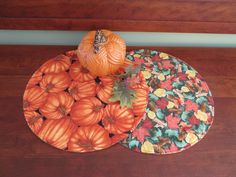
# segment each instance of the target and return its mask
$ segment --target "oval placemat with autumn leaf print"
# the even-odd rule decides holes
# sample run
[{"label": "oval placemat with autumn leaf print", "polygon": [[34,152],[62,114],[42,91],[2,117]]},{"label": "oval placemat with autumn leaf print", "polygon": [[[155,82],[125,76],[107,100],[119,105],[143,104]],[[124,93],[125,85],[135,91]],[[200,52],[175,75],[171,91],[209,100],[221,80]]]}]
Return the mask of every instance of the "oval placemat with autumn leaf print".
[{"label": "oval placemat with autumn leaf print", "polygon": [[142,72],[149,87],[148,103],[145,114],[135,130],[126,139],[121,142],[122,145],[134,151],[143,153],[158,154],[167,154],[176,153],[187,149],[195,144],[205,136],[213,122],[214,110],[214,104],[212,95],[206,82],[197,71],[183,61],[165,53],[160,52],[153,50],[146,50],[143,49],[131,51],[127,54],[127,58],[135,65],[142,65]]},{"label": "oval placemat with autumn leaf print", "polygon": [[[145,112],[148,100],[148,87],[142,73],[139,68],[133,70],[130,66],[126,69],[122,68],[114,75],[102,76],[98,77],[94,76],[85,68],[81,65],[77,57],[76,51],[70,51],[60,55],[47,61],[33,74],[26,87],[23,98],[23,105],[24,115],[28,125],[33,132],[43,141],[57,148],[72,152],[90,152],[105,149],[119,142],[127,137],[129,133],[137,126]],[[131,82],[138,79],[139,83]]]}]

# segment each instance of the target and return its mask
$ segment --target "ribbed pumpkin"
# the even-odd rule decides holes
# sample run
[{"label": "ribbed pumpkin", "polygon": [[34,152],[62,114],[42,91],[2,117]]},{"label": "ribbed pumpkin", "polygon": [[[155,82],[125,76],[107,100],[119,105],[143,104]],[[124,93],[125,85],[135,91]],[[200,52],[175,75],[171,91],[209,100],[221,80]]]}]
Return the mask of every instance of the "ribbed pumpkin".
[{"label": "ribbed pumpkin", "polygon": [[73,81],[70,86],[68,90],[71,96],[76,100],[78,100],[82,98],[89,97],[94,97],[96,94],[96,84],[94,80],[92,80],[85,82]]},{"label": "ribbed pumpkin", "polygon": [[105,77],[99,77],[100,81],[97,86],[97,95],[99,99],[106,103],[110,102],[109,101],[109,99],[112,95],[113,88],[114,84],[114,80],[113,78],[108,76],[103,76]]},{"label": "ribbed pumpkin", "polygon": [[70,59],[70,58],[66,56],[61,54],[62,55],[59,55],[54,58],[49,60],[41,66],[40,70],[42,70],[40,71],[46,74],[49,73],[57,73],[68,70],[71,64]]},{"label": "ribbed pumpkin", "polygon": [[37,134],[41,127],[42,127],[43,123],[42,115],[41,115],[38,113],[34,111],[24,111],[24,115],[27,122],[27,123],[32,131]]},{"label": "ribbed pumpkin", "polygon": [[23,100],[23,109],[27,111],[31,111],[39,109],[39,107],[43,105],[45,102],[47,98],[47,93],[45,93],[45,91],[41,88],[37,86],[33,87],[29,89],[26,89],[24,93]]},{"label": "ribbed pumpkin", "polygon": [[64,149],[67,148],[67,144],[71,135],[77,128],[77,127],[69,117],[65,117],[60,119],[54,120],[49,120],[49,119],[45,121],[41,129],[38,134],[38,135],[42,140],[51,145],[55,147],[60,149]]},{"label": "ribbed pumpkin", "polygon": [[72,64],[70,69],[69,72],[70,75],[73,80],[81,82],[89,81],[95,79],[95,77],[90,74],[89,70],[82,66],[81,65],[78,60],[77,62],[76,62]]},{"label": "ribbed pumpkin", "polygon": [[133,115],[132,109],[126,108],[128,107],[121,108],[119,103],[113,103],[115,104],[110,104],[105,107],[105,113],[102,119],[102,124],[103,124],[105,129],[110,133],[116,134],[120,134],[125,132],[131,130],[133,126],[135,118],[134,117],[134,113]]},{"label": "ribbed pumpkin", "polygon": [[39,85],[39,83],[42,79],[42,77],[43,73],[39,70],[37,70],[32,76],[29,81],[26,88],[28,89],[33,87],[37,85],[38,83]]},{"label": "ribbed pumpkin", "polygon": [[74,99],[67,93],[63,91],[62,92],[56,93],[49,93],[48,96],[46,103],[40,108],[40,111],[42,115],[43,115],[48,119],[59,119],[68,115],[74,102]]},{"label": "ribbed pumpkin", "polygon": [[95,97],[87,97],[89,98],[84,98],[75,103],[72,108],[70,114],[70,115],[75,123],[76,122],[79,126],[85,126],[92,125],[97,123],[102,119],[104,111],[103,109],[104,105],[102,104],[100,100],[99,100]]},{"label": "ribbed pumpkin", "polygon": [[144,113],[146,109],[148,101],[148,92],[144,89],[139,88],[135,89],[136,93],[136,97],[134,101],[133,100],[133,104],[132,109],[134,114],[138,116],[142,116]]},{"label": "ribbed pumpkin", "polygon": [[52,73],[44,75],[40,83],[40,87],[44,89],[47,92],[59,92],[65,90],[71,83],[71,79],[67,73],[65,72],[61,72],[59,73]]},{"label": "ribbed pumpkin", "polygon": [[94,126],[79,127],[76,132],[73,133],[68,143],[68,149],[69,151],[78,152],[89,152],[93,151],[100,150],[107,148],[112,145],[111,139],[109,136],[109,134],[105,129],[98,125],[92,125]]},{"label": "ribbed pumpkin", "polygon": [[96,31],[91,31],[86,34],[81,41],[77,51],[78,57],[81,64],[86,68],[95,76],[104,76],[115,73],[123,64],[125,60],[126,46],[125,41],[119,36],[108,30],[98,30]]}]

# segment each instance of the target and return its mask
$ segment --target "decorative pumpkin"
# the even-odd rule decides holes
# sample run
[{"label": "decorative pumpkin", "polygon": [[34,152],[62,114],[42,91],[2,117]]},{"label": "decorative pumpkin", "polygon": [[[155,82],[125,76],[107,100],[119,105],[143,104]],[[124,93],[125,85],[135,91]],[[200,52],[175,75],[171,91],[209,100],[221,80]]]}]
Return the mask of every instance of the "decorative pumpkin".
[{"label": "decorative pumpkin", "polygon": [[29,89],[26,89],[24,93],[23,100],[23,109],[27,111],[31,111],[39,109],[39,107],[41,107],[45,102],[47,97],[47,93],[45,93],[43,89],[37,86],[33,87]]},{"label": "decorative pumpkin", "polygon": [[69,72],[70,75],[72,79],[77,81],[82,82],[89,81],[95,79],[95,77],[90,74],[89,70],[82,66],[81,65],[78,61],[72,64],[70,69]]},{"label": "decorative pumpkin", "polygon": [[99,99],[106,103],[110,102],[109,101],[109,99],[112,95],[114,83],[114,79],[113,78],[108,76],[103,76],[105,77],[99,77],[100,81],[97,86],[97,95]]},{"label": "decorative pumpkin", "polygon": [[26,87],[28,89],[33,87],[37,85],[38,83],[39,85],[39,83],[42,79],[42,77],[43,73],[39,70],[37,70],[32,76],[29,81]]},{"label": "decorative pumpkin", "polygon": [[49,60],[41,66],[40,70],[42,70],[40,71],[46,74],[49,73],[58,73],[68,70],[71,64],[70,59],[70,58],[66,56],[61,54],[54,58]]},{"label": "decorative pumpkin", "polygon": [[65,117],[60,119],[55,120],[51,120],[49,119],[45,121],[40,131],[39,131],[38,135],[42,140],[51,145],[55,147],[60,149],[64,149],[67,148],[67,144],[72,133],[76,131],[77,127],[69,117]]},{"label": "decorative pumpkin", "polygon": [[42,115],[43,115],[48,119],[59,119],[68,115],[74,102],[74,99],[67,93],[63,91],[62,92],[56,93],[49,93],[48,96],[46,103],[40,108],[40,111]]},{"label": "decorative pumpkin", "polygon": [[59,92],[64,90],[69,86],[71,82],[71,78],[69,76],[66,72],[63,72],[59,73],[53,73],[44,75],[40,83],[40,87],[44,89],[47,92]]},{"label": "decorative pumpkin", "polygon": [[102,119],[104,110],[103,109],[104,105],[102,104],[100,100],[99,100],[95,97],[87,97],[89,98],[84,98],[80,100],[74,104],[71,110],[70,115],[74,121],[75,122],[80,126],[85,126],[92,125],[97,123]]},{"label": "decorative pumpkin", "polygon": [[109,136],[109,134],[105,129],[98,125],[91,125],[93,126],[79,127],[76,132],[73,133],[68,143],[68,149],[69,151],[78,152],[89,152],[93,151],[100,150],[110,147],[112,144],[111,139]]},{"label": "decorative pumpkin", "polygon": [[134,122],[134,115],[132,111],[133,110],[126,107],[122,108],[121,108],[119,103],[113,103],[115,104],[110,104],[105,107],[105,113],[102,119],[102,124],[103,124],[105,129],[110,133],[117,134],[121,134],[128,131],[132,129]]},{"label": "decorative pumpkin", "polygon": [[83,38],[78,48],[77,54],[79,59],[80,63],[86,68],[95,76],[105,76],[110,74],[114,74],[123,64],[125,60],[126,49],[126,45],[124,40],[119,36],[110,31],[106,30],[98,30],[96,31],[92,31],[87,33]]},{"label": "decorative pumpkin", "polygon": [[76,100],[78,100],[82,98],[89,97],[94,97],[96,94],[96,84],[94,80],[92,80],[85,82],[73,81],[70,86],[68,90],[71,96]]},{"label": "decorative pumpkin", "polygon": [[136,95],[136,97],[134,101],[133,102],[133,106],[132,104],[133,109],[133,113],[138,116],[143,116],[144,112],[145,113],[148,101],[148,92],[144,89],[140,88],[136,88],[138,89],[135,89]]},{"label": "decorative pumpkin", "polygon": [[42,126],[43,122],[42,115],[41,115],[38,113],[34,111],[24,111],[24,115],[28,125],[33,132],[37,134],[40,129]]}]

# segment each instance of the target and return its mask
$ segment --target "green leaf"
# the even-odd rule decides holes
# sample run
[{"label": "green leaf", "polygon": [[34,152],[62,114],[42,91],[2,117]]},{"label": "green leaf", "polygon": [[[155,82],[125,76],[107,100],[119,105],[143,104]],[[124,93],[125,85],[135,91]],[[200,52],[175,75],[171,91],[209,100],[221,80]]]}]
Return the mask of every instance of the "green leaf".
[{"label": "green leaf", "polygon": [[168,129],[165,131],[165,134],[169,137],[174,137],[178,138],[179,137],[179,133],[178,130]]},{"label": "green leaf", "polygon": [[133,140],[129,141],[129,148],[131,149],[135,149],[133,148],[138,147],[139,142],[135,139],[131,139]]},{"label": "green leaf", "polygon": [[132,108],[132,104],[135,98],[135,93],[136,93],[135,91],[128,88],[126,86],[124,82],[125,81],[116,81],[113,88],[113,94],[111,98],[110,97],[109,101],[114,102],[120,101],[120,104],[122,108],[125,107]]}]

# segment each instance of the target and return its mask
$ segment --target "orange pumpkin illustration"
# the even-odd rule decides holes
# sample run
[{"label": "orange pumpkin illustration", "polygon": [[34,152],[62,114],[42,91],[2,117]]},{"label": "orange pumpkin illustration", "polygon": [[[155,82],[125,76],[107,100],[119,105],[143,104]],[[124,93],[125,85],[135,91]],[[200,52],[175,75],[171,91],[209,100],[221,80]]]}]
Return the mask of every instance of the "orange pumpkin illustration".
[{"label": "orange pumpkin illustration", "polygon": [[57,73],[62,72],[68,70],[71,64],[70,59],[70,58],[66,56],[61,54],[54,58],[49,60],[41,66],[40,70],[42,70],[40,71],[46,74],[49,73]]},{"label": "orange pumpkin illustration", "polygon": [[109,134],[105,129],[98,125],[92,125],[94,126],[79,127],[76,132],[73,133],[68,143],[68,149],[69,151],[78,152],[89,152],[93,151],[100,150],[107,148],[112,145],[111,138],[110,140]]},{"label": "orange pumpkin illustration", "polygon": [[134,100],[132,105],[133,109],[133,113],[138,116],[142,116],[146,110],[147,105],[148,101],[148,94],[147,90],[139,88],[137,88],[136,90],[135,88],[136,93],[136,97],[135,100]]},{"label": "orange pumpkin illustration", "polygon": [[39,109],[39,107],[41,107],[45,102],[47,97],[47,93],[45,93],[43,89],[37,86],[33,87],[29,89],[26,89],[23,97],[23,109],[27,111],[31,111]]},{"label": "orange pumpkin illustration", "polygon": [[89,98],[84,98],[80,100],[74,104],[71,110],[70,115],[75,122],[80,126],[85,126],[92,125],[98,123],[101,119],[103,115],[104,110],[103,109],[104,105],[102,104],[100,100],[99,100],[95,97],[87,97]]},{"label": "orange pumpkin illustration", "polygon": [[68,90],[69,90],[70,95],[76,100],[78,100],[82,98],[89,97],[94,97],[96,94],[96,84],[94,80],[89,80],[91,81],[83,82],[73,81],[70,86]]},{"label": "orange pumpkin illustration", "polygon": [[97,95],[99,99],[106,103],[110,102],[109,101],[109,99],[112,95],[112,94],[114,83],[114,79],[111,77],[105,76],[103,77],[99,77],[100,81],[97,86]]},{"label": "orange pumpkin illustration", "polygon": [[65,118],[54,120],[49,120],[49,119],[44,122],[42,127],[39,132],[38,135],[42,140],[51,145],[55,147],[60,149],[64,149],[67,148],[67,144],[72,133],[76,131],[77,127],[69,117],[63,117]]},{"label": "orange pumpkin illustration", "polygon": [[71,78],[69,76],[66,72],[63,72],[59,73],[52,73],[44,75],[40,83],[40,87],[44,89],[47,92],[59,92],[64,90],[69,86],[71,82]]},{"label": "orange pumpkin illustration", "polygon": [[105,76],[110,74],[114,74],[123,64],[125,60],[126,46],[125,41],[119,36],[110,31],[106,30],[98,30],[96,31],[91,31],[86,34],[83,38],[78,48],[77,52],[80,63],[86,68],[95,76]]},{"label": "orange pumpkin illustration", "polygon": [[39,85],[39,83],[42,79],[42,77],[43,73],[39,70],[37,70],[32,76],[29,81],[26,88],[28,89],[33,87],[37,85],[38,83]]},{"label": "orange pumpkin illustration", "polygon": [[132,129],[134,122],[134,115],[132,111],[133,110],[126,107],[122,108],[121,108],[119,103],[113,103],[115,104],[110,104],[105,107],[105,113],[102,119],[102,124],[103,124],[105,129],[110,133],[117,134],[121,134]]},{"label": "orange pumpkin illustration", "polygon": [[59,119],[68,115],[74,102],[74,99],[67,93],[63,91],[64,92],[54,93],[50,93],[49,92],[48,97],[46,102],[40,109],[41,114],[45,116],[48,119]]},{"label": "orange pumpkin illustration", "polygon": [[28,125],[33,132],[37,134],[40,129],[42,126],[43,122],[42,115],[41,115],[38,113],[34,111],[24,111],[24,115]]},{"label": "orange pumpkin illustration", "polygon": [[70,75],[72,79],[77,81],[82,82],[89,81],[95,79],[95,77],[90,74],[89,70],[85,68],[77,61],[78,62],[76,62],[72,64],[70,69],[69,72]]},{"label": "orange pumpkin illustration", "polygon": [[124,133],[122,134],[114,134],[116,135],[112,136],[111,141],[112,141],[112,145],[116,144],[125,139],[128,137],[128,134]]}]

